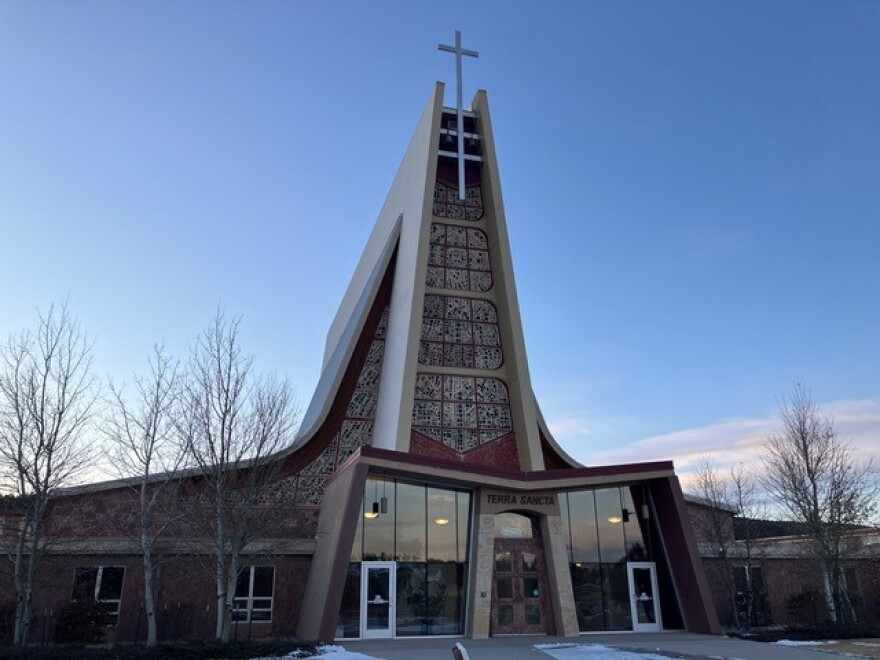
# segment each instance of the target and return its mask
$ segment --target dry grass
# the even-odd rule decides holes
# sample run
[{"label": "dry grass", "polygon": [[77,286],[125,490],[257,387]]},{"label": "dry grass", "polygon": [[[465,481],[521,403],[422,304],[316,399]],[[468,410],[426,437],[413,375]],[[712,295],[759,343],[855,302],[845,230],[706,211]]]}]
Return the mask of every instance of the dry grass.
[{"label": "dry grass", "polygon": [[810,650],[822,651],[831,654],[845,655],[849,656],[876,659],[880,660],[880,638],[870,638],[868,639],[838,640],[836,644],[822,647],[810,647]]}]

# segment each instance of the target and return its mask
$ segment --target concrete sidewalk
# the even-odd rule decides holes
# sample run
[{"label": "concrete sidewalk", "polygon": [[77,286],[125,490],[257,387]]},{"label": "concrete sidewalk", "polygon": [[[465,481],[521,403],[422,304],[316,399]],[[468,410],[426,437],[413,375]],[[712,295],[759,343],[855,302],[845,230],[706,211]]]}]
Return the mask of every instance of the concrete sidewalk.
[{"label": "concrete sidewalk", "polygon": [[789,647],[716,636],[672,632],[644,634],[600,634],[569,638],[542,636],[497,637],[489,639],[409,639],[348,641],[338,643],[347,649],[383,660],[452,660],[451,648],[458,640],[465,646],[472,660],[550,660],[550,656],[534,648],[536,644],[582,645],[599,644],[624,650],[659,653],[674,658],[757,660],[830,660],[835,657],[843,657],[833,653],[815,651],[800,647]]}]

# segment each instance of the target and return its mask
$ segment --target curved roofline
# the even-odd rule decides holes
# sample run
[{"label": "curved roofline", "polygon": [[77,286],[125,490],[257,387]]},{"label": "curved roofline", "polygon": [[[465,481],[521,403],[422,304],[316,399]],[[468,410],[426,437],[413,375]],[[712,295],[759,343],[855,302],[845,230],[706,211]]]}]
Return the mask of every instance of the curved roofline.
[{"label": "curved roofline", "polygon": [[570,467],[575,468],[587,467],[577,461],[564,451],[555,439],[550,431],[540,406],[537,401],[537,399],[533,393],[535,400],[535,405],[539,430],[547,442]]},{"label": "curved roofline", "polygon": [[320,429],[332,405],[352,356],[355,345],[362,332],[367,317],[371,309],[398,242],[402,223],[401,214],[392,226],[381,253],[372,270],[333,352],[327,359],[311,401],[292,444],[277,454],[280,456],[289,455],[307,443],[310,438]]}]

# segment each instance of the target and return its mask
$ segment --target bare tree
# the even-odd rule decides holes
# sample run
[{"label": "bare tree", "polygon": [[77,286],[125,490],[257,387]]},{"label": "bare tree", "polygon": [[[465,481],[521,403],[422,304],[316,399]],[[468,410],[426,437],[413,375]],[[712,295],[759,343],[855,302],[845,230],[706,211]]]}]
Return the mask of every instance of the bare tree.
[{"label": "bare tree", "polygon": [[238,333],[240,318],[229,319],[219,310],[210,326],[200,337],[192,353],[188,377],[182,396],[181,429],[185,444],[199,474],[197,485],[203,494],[202,502],[209,515],[196,518],[210,522],[209,534],[212,545],[217,608],[216,637],[226,641],[230,635],[230,621],[241,555],[259,531],[257,506],[272,486],[283,462],[272,457],[291,440],[296,418],[296,412],[288,383],[252,374],[253,358],[242,352]]},{"label": "bare tree", "polygon": [[740,559],[744,561],[744,587],[743,596],[745,600],[743,604],[744,614],[740,622],[747,629],[756,623],[758,605],[763,599],[763,580],[756,584],[755,573],[760,564],[755,561],[760,556],[755,543],[756,537],[755,521],[763,516],[763,508],[759,495],[759,482],[754,472],[741,462],[731,467],[729,474],[732,503],[739,515],[739,531],[735,530]]},{"label": "bare tree", "polygon": [[92,416],[96,398],[96,381],[91,371],[91,344],[77,322],[69,314],[65,305],[40,315],[36,332],[27,330],[9,336],[0,349],[0,467],[4,482],[21,506],[21,517],[13,532],[13,540],[5,550],[11,565],[17,600],[14,627],[14,644],[23,646],[28,641],[34,591],[40,562],[48,547],[47,514],[50,498],[57,489],[71,483],[89,463],[90,457],[83,435]]},{"label": "bare tree", "polygon": [[869,522],[877,510],[877,484],[871,461],[862,464],[854,457],[849,445],[838,437],[831,418],[823,414],[813,402],[808,390],[798,383],[778,407],[782,428],[767,439],[764,483],[768,492],[787,515],[804,524],[812,541],[810,547],[817,560],[822,574],[825,600],[830,619],[835,622],[844,623],[853,621],[854,613],[848,597],[842,564],[858,547],[859,535],[854,533],[856,526]]},{"label": "bare tree", "polygon": [[738,629],[741,625],[736,597],[736,588],[733,564],[733,558],[736,553],[736,544],[733,523],[733,516],[736,510],[729,482],[714,465],[711,458],[707,456],[701,460],[696,473],[696,493],[704,505],[698,511],[693,521],[697,535],[708,548],[713,561],[708,568],[723,589],[731,611],[731,624]]},{"label": "bare tree", "polygon": [[142,557],[144,576],[144,607],[147,623],[147,646],[155,646],[157,641],[156,585],[159,567],[175,556],[160,544],[171,526],[182,518],[177,497],[182,478],[174,472],[181,466],[184,455],[176,436],[175,415],[180,386],[177,364],[157,345],[149,361],[149,373],[145,376],[135,376],[135,393],[130,399],[123,388],[111,384],[112,408],[104,425],[104,432],[114,449],[115,465],[131,490],[137,502],[130,531]]},{"label": "bare tree", "polygon": [[[722,473],[713,463],[711,457],[704,457],[698,467],[696,477],[696,493],[705,506],[693,520],[699,538],[707,545],[714,561],[710,568],[723,588],[731,610],[731,624],[736,628],[749,628],[753,623],[759,585],[753,584],[754,562],[756,557],[752,521],[758,515],[755,476],[741,463],[733,466],[727,474]],[[744,584],[738,583],[736,570],[744,570]],[[739,525],[735,524],[734,516],[739,516]],[[737,539],[736,526],[742,532]]]}]

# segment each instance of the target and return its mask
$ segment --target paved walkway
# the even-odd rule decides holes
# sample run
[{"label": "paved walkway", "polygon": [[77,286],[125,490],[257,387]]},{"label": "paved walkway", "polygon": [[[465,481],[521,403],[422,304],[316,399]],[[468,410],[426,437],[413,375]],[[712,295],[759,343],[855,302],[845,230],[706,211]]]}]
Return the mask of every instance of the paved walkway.
[{"label": "paved walkway", "polygon": [[549,656],[533,648],[537,644],[600,644],[627,650],[659,653],[674,658],[748,660],[830,660],[840,655],[815,651],[800,647],[788,647],[724,637],[675,632],[644,634],[608,634],[586,635],[575,638],[539,636],[498,637],[490,639],[410,639],[348,641],[339,643],[347,649],[383,660],[452,660],[451,648],[456,641],[461,641],[468,651],[471,660],[550,660]]}]

